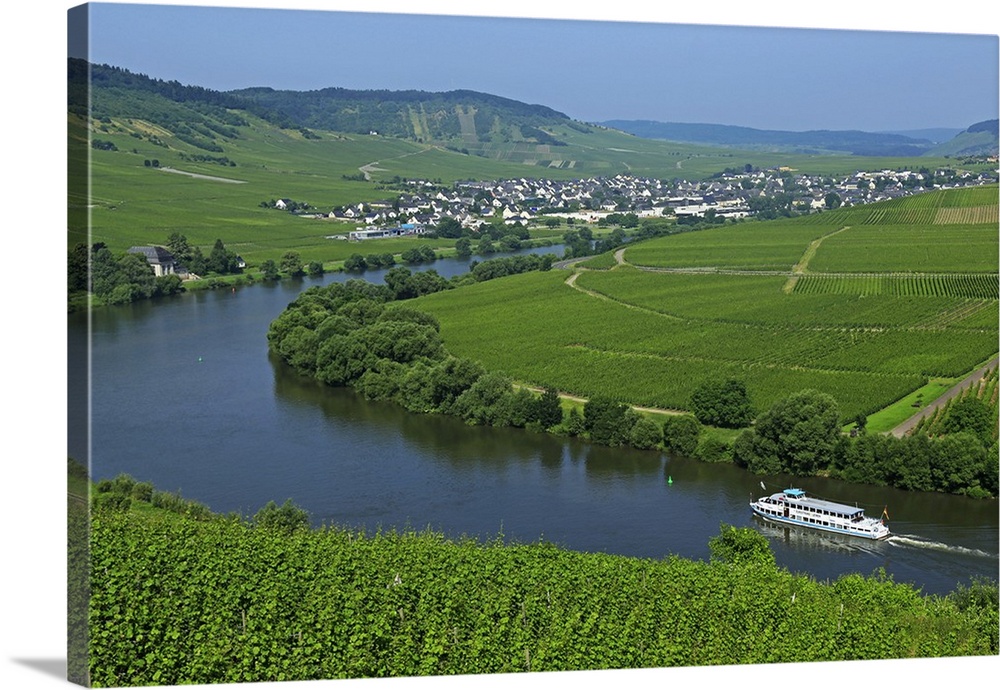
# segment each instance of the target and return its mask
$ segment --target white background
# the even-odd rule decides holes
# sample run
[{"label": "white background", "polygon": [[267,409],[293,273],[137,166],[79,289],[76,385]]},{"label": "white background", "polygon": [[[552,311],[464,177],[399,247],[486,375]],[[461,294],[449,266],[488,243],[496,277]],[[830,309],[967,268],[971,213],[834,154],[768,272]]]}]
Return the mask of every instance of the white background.
[{"label": "white background", "polygon": [[[65,687],[65,395],[65,139],[66,11],[77,3],[35,0],[7,5],[3,22],[2,145],[3,253],[0,257],[0,291],[3,301],[2,355],[5,367],[2,425],[6,487],[2,557],[2,688],[19,689]],[[765,3],[724,0],[658,7],[645,0],[619,0],[605,3],[509,0],[482,6],[466,1],[423,0],[418,9],[408,3],[372,0],[366,3],[308,0],[287,3],[219,0],[173,4],[315,9],[664,22],[998,34],[995,4],[982,1],[942,4],[849,0],[820,4],[782,0]],[[740,667],[406,679],[247,684],[235,687],[281,689],[509,687],[538,688],[623,685],[639,688],[687,687],[774,682],[812,688],[840,688],[846,683],[869,688],[913,688],[965,684],[974,687],[1000,677],[1000,658],[981,658]]]}]

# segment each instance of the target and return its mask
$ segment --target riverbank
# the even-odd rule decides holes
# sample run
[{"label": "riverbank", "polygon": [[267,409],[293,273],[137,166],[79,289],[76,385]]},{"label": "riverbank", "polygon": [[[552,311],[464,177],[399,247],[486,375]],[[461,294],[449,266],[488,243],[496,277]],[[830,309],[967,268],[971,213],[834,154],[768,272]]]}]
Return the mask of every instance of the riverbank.
[{"label": "riverbank", "polygon": [[[364,279],[366,274],[380,276],[387,270],[396,267],[402,267],[415,271],[434,269],[434,263],[441,261],[471,261],[479,262],[531,252],[552,247],[561,248],[561,244],[547,236],[522,241],[519,249],[513,252],[499,251],[484,255],[459,253],[454,247],[443,246],[434,248],[433,258],[426,261],[414,262],[405,261],[402,253],[388,254],[392,262],[386,262],[378,267],[371,267],[359,270],[349,270],[346,266],[348,259],[323,262],[319,271],[308,273],[304,265],[301,274],[293,275],[286,271],[273,274],[266,274],[258,269],[229,274],[214,274],[203,277],[183,279],[179,290],[191,292],[224,289],[234,289],[256,284],[298,280],[305,277],[316,278],[332,274],[348,274]],[[91,293],[83,291],[70,291],[67,297],[67,313],[109,306],[105,302]],[[378,240],[370,240],[366,246],[363,242],[354,242],[360,256],[365,247],[377,249],[379,245]]]},{"label": "riverbank", "polygon": [[[867,435],[844,437],[838,403],[832,396],[809,389],[791,392],[768,409],[753,410],[754,423],[720,432],[691,415],[664,414],[662,409],[639,408],[609,396],[573,396],[553,388],[542,394],[516,383],[503,372],[486,370],[478,361],[452,355],[445,347],[437,315],[413,308],[408,297],[446,293],[451,285],[442,279],[436,284],[413,286],[393,280],[394,285],[336,284],[300,295],[269,326],[267,338],[270,351],[301,374],[329,387],[350,387],[368,400],[398,404],[409,413],[451,415],[470,425],[517,428],[579,438],[600,445],[679,454],[713,463],[734,463],[759,475],[831,476],[857,482],[921,491],[941,491],[978,498],[996,497],[998,491],[996,471],[986,457],[996,444],[996,429],[975,429],[975,435],[956,433],[922,443],[905,439],[874,451]],[[711,399],[710,406],[732,406],[729,398]],[[910,458],[901,471],[895,465],[902,454]],[[540,267],[525,266],[523,270],[537,272]],[[553,392],[561,402],[547,398]]]}]

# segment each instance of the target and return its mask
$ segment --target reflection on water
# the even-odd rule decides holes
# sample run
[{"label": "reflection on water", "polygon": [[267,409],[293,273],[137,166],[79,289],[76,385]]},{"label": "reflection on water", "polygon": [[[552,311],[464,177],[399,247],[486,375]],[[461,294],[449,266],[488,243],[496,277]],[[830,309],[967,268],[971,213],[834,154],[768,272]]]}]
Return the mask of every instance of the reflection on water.
[{"label": "reflection on water", "polygon": [[754,513],[752,519],[754,527],[771,540],[780,542],[788,548],[804,553],[822,551],[836,553],[844,553],[861,552],[883,556],[889,554],[889,548],[886,542],[867,539],[770,521]]},{"label": "reflection on water", "polygon": [[[560,470],[567,458],[571,464],[581,466],[595,479],[640,478],[645,482],[663,475],[664,457],[661,453],[624,448],[615,449],[592,445],[578,440],[518,429],[470,426],[455,416],[411,413],[391,402],[370,401],[348,388],[333,388],[297,374],[272,354],[269,359],[274,370],[275,395],[292,405],[309,405],[321,410],[331,425],[363,425],[364,433],[379,437],[400,432],[410,446],[426,451],[434,461],[446,464],[450,470],[461,471],[472,468],[505,469],[512,462],[523,465],[538,463],[544,468]],[[682,470],[680,476],[692,477],[693,473]]]},{"label": "reflection on water", "polygon": [[[944,593],[969,582],[971,577],[982,576],[997,580],[997,553],[988,549],[972,548],[927,538],[919,535],[894,533],[884,540],[876,541],[801,527],[776,523],[755,515],[751,518],[753,526],[768,538],[776,554],[792,554],[788,561],[793,563],[820,562],[828,559],[851,563],[854,571],[864,574],[874,574],[880,568],[896,581],[916,583],[927,593]],[[920,583],[922,572],[933,572],[936,578],[933,584]],[[815,572],[815,566],[804,570]]]}]

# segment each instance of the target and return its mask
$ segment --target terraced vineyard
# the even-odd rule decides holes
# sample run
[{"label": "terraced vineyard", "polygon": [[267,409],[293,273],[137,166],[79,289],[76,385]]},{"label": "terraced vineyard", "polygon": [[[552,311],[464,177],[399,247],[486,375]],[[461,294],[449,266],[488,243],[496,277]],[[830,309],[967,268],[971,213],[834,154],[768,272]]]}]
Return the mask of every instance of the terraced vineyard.
[{"label": "terraced vineyard", "polygon": [[837,229],[840,225],[776,221],[727,226],[655,239],[630,247],[628,251],[628,261],[638,266],[668,268],[708,268],[742,270],[769,270],[788,271],[799,260],[809,243]]},{"label": "terraced vineyard", "polygon": [[829,275],[811,275],[800,277],[794,290],[801,294],[832,294],[855,295],[863,297],[885,295],[900,297],[955,297],[984,300],[994,299],[1000,290],[997,274],[976,274],[916,275],[894,275],[876,274],[843,276]]},{"label": "terraced vineyard", "polygon": [[810,264],[810,270],[822,273],[850,272],[905,273],[992,273],[996,271],[997,259],[997,229],[995,224],[966,225],[914,224],[884,224],[854,226],[825,240],[822,248]]},{"label": "terraced vineyard", "polygon": [[[447,348],[524,381],[584,396],[607,394],[636,405],[685,410],[693,390],[705,380],[733,376],[745,381],[760,410],[794,391],[812,387],[835,396],[844,418],[876,412],[923,385],[930,378],[957,379],[996,354],[998,330],[998,236],[995,224],[903,225],[897,221],[909,213],[997,205],[997,187],[936,193],[887,204],[888,209],[857,208],[821,215],[837,223],[803,222],[797,219],[738,225],[659,238],[629,247],[623,255],[627,264],[608,270],[559,271],[521,276],[422,298],[419,307],[438,316]],[[891,226],[861,222],[878,214],[893,220]]]},{"label": "terraced vineyard", "polygon": [[102,510],[94,521],[90,560],[94,576],[90,602],[89,682],[95,687],[239,683],[476,674],[905,658],[996,654],[996,610],[985,603],[989,588],[976,586],[983,599],[923,596],[909,585],[853,573],[826,583],[777,567],[765,537],[748,528],[725,527],[710,542],[711,560],[649,559],[570,551],[545,542],[504,545],[502,541],[452,540],[430,530],[368,533],[342,528],[286,529],[223,517],[175,514],[145,505],[127,510]]}]

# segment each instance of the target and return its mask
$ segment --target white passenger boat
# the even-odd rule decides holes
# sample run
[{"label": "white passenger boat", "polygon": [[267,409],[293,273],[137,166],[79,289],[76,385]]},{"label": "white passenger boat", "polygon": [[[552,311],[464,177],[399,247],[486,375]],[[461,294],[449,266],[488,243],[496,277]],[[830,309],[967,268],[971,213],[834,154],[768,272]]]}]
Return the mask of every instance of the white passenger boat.
[{"label": "white passenger boat", "polygon": [[[796,488],[791,488],[759,498],[749,504],[756,515],[771,521],[871,539],[878,540],[887,538],[891,533],[883,520],[865,516],[862,508],[850,506],[808,496],[804,490]],[[883,518],[888,516],[883,510]]]}]

